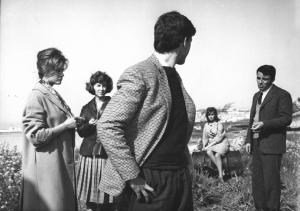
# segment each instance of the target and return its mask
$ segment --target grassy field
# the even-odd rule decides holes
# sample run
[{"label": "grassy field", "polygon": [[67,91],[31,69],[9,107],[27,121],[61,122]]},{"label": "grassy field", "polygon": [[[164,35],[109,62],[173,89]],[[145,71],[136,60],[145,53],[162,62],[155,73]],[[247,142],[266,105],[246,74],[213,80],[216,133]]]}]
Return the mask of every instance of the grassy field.
[{"label": "grassy field", "polygon": [[[253,203],[251,185],[251,156],[244,151],[241,151],[243,164],[243,173],[238,176],[232,176],[226,179],[225,183],[219,183],[216,178],[205,173],[194,173],[193,191],[195,208],[195,211],[222,210],[226,210],[247,211],[254,210]],[[300,210],[300,199],[299,195],[300,187],[299,183],[300,179],[300,132],[289,132],[287,140],[287,153],[283,156],[281,176],[282,181],[281,208],[282,211],[295,211]]]},{"label": "grassy field", "polygon": [[[219,183],[215,177],[202,172],[194,172],[193,190],[194,202],[195,211],[221,210],[240,211],[248,211],[253,210],[253,202],[251,194],[251,157],[242,150],[243,171],[242,175],[227,177],[225,183]],[[300,183],[300,132],[289,132],[287,139],[287,152],[284,156],[282,162],[282,177],[283,185],[281,202],[282,206],[282,211],[293,211],[300,210]],[[21,154],[14,148],[9,147],[5,142],[0,142],[0,211],[5,211],[18,210],[18,206],[20,187]],[[80,210],[85,211],[84,204],[80,202]],[[236,134],[232,137],[237,137],[242,134],[244,136],[244,131],[240,134]],[[79,158],[77,154],[75,158]]]}]

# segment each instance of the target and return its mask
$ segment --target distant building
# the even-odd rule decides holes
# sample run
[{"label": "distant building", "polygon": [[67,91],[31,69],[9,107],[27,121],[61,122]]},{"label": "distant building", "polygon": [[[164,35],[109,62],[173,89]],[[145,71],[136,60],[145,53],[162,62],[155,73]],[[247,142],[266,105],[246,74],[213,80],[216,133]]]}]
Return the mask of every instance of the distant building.
[{"label": "distant building", "polygon": [[[218,110],[218,115],[221,120],[221,122],[234,122],[246,119],[249,119],[250,112],[249,109],[239,108],[232,108],[232,107],[227,110]],[[205,112],[205,110],[203,109],[198,109],[196,113],[196,122],[202,122],[206,121]]]}]

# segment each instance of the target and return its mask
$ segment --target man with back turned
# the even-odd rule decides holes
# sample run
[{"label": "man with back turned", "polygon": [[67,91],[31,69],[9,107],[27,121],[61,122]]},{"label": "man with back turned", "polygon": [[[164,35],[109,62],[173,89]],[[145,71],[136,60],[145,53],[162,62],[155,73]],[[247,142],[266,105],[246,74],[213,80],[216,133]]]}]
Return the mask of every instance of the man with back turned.
[{"label": "man with back turned", "polygon": [[[192,100],[184,88],[180,77],[175,68],[176,64],[183,65],[190,49],[192,38],[196,34],[196,29],[188,18],[176,11],[172,11],[159,16],[154,28],[154,45],[155,51],[149,58],[130,67],[121,75],[117,85],[118,89],[107,106],[97,126],[99,136],[97,141],[101,141],[109,157],[106,168],[101,180],[100,189],[113,195],[119,195],[120,203],[119,210],[142,211],[160,210],[173,211],[192,211],[193,207],[190,172],[188,167],[192,168],[190,155],[188,151],[187,144],[191,135],[195,118],[195,107]],[[123,205],[127,204],[126,210]]]}]

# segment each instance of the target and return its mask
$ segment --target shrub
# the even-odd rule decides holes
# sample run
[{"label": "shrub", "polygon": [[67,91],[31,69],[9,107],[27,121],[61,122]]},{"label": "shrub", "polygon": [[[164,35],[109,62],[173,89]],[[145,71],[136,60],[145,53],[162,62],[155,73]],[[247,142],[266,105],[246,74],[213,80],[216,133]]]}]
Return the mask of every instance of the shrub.
[{"label": "shrub", "polygon": [[0,143],[0,200],[1,202],[0,206],[0,210],[18,210],[20,192],[21,182],[21,172],[20,174],[21,166],[21,154],[17,150],[15,146],[13,149],[9,148],[7,143]]}]

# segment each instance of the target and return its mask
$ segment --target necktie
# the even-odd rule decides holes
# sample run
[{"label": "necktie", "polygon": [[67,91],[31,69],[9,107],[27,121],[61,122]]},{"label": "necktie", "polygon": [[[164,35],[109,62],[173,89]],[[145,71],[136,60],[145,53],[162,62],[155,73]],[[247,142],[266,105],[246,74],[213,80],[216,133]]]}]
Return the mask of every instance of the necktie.
[{"label": "necktie", "polygon": [[259,105],[261,104],[262,100],[262,98],[263,92],[259,92],[258,99],[257,101]]}]

